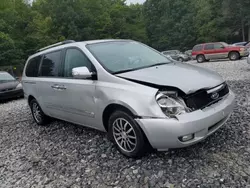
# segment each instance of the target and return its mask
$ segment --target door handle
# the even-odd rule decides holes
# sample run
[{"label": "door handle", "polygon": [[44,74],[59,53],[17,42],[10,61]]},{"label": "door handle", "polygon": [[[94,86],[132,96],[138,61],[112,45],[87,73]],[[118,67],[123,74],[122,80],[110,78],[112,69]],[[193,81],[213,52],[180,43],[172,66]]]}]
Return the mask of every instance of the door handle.
[{"label": "door handle", "polygon": [[63,85],[53,85],[50,87],[56,90],[66,90],[66,87]]},{"label": "door handle", "polygon": [[51,88],[55,89],[59,89],[59,85],[52,85]]},{"label": "door handle", "polygon": [[67,88],[63,85],[62,85],[58,87],[60,88],[58,89],[62,90],[66,90]]}]

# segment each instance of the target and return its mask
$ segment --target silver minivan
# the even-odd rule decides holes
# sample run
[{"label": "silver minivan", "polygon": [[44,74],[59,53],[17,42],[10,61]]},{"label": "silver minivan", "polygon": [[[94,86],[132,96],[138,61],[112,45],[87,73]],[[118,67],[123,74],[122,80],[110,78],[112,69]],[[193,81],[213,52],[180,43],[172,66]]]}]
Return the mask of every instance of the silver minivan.
[{"label": "silver minivan", "polygon": [[219,129],[229,117],[234,107],[235,96],[226,83],[217,73],[195,66],[174,61],[166,57],[159,52],[141,43],[130,40],[98,40],[82,42],[66,41],[43,48],[37,53],[29,57],[25,66],[22,80],[24,92],[31,110],[35,122],[40,125],[48,124],[50,117],[56,118],[77,124],[108,132],[108,136],[115,144],[120,152],[129,157],[135,157],[142,156],[150,147],[164,152],[170,148],[179,148],[192,145],[204,139]]}]

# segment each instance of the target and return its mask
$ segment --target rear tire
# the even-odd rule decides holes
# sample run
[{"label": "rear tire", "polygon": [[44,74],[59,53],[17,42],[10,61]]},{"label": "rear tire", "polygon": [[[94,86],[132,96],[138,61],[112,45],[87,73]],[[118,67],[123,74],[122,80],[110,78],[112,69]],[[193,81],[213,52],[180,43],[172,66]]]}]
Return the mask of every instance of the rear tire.
[{"label": "rear tire", "polygon": [[119,110],[120,111],[116,111],[110,116],[109,121],[109,132],[111,140],[114,142],[120,153],[121,153],[127,157],[134,158],[140,157],[144,155],[145,155],[146,152],[148,147],[147,146],[147,141],[145,137],[143,132],[137,123],[130,114],[127,113]]},{"label": "rear tire", "polygon": [[237,52],[230,52],[229,54],[229,58],[232,62],[233,61],[240,59],[240,54]]},{"label": "rear tire", "polygon": [[206,60],[204,55],[198,55],[196,58],[196,59],[198,63],[202,63]]},{"label": "rear tire", "polygon": [[36,100],[37,99],[33,99],[31,100],[29,105],[30,105],[32,115],[35,122],[39,125],[47,125],[49,123],[50,117],[46,115],[45,115],[40,106]]}]

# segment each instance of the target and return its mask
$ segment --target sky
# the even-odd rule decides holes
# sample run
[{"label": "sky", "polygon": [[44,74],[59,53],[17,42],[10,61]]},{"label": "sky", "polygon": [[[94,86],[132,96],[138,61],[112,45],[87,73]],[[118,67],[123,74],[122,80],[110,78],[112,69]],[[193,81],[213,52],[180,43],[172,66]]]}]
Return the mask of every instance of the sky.
[{"label": "sky", "polygon": [[140,3],[140,4],[145,2],[145,0],[127,0],[127,2],[128,4],[133,3]]}]

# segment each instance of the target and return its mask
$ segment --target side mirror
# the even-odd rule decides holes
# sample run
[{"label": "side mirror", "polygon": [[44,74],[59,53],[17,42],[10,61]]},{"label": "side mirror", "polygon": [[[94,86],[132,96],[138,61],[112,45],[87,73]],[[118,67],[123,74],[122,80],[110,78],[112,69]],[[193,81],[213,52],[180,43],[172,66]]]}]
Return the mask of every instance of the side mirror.
[{"label": "side mirror", "polygon": [[221,49],[224,49],[226,47],[222,46],[221,45]]},{"label": "side mirror", "polygon": [[72,69],[72,74],[74,78],[81,79],[91,78],[93,74],[93,73],[90,72],[88,68],[84,66],[85,67],[77,67]]}]

